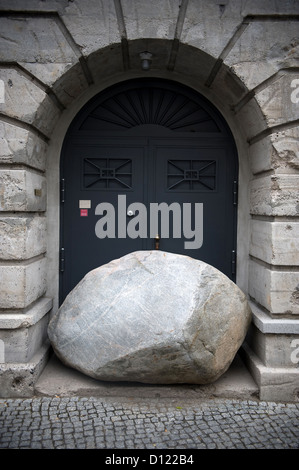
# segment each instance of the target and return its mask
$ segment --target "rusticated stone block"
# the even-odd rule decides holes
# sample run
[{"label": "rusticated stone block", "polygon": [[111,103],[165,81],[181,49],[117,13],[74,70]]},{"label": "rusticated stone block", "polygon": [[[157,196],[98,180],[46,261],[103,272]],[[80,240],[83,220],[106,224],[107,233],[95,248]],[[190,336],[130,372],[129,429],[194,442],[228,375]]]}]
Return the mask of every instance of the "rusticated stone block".
[{"label": "rusticated stone block", "polygon": [[5,363],[24,363],[29,362],[34,355],[42,346],[47,339],[47,327],[49,319],[49,313],[52,307],[52,298],[42,297],[23,313],[22,309],[20,313],[0,313],[0,338],[3,349],[2,354]]},{"label": "rusticated stone block", "polygon": [[250,213],[256,215],[281,216],[298,216],[299,212],[299,175],[288,175],[280,174],[278,175],[268,176],[257,178],[251,182],[251,201]]},{"label": "rusticated stone block", "polygon": [[5,70],[1,70],[1,78],[5,84],[5,98],[4,102],[0,104],[0,112],[8,116],[33,125],[47,136],[50,135],[60,113],[58,108],[44,91],[29,80],[26,76],[22,75],[15,69],[10,68]]},{"label": "rusticated stone block", "polygon": [[285,170],[283,171],[287,173],[296,172],[299,170],[299,148],[298,144],[299,138],[299,127],[297,127],[284,132],[278,139],[278,136],[274,137],[272,141],[273,142],[272,163],[274,169],[279,168],[280,171]]},{"label": "rusticated stone block", "polygon": [[157,0],[153,0],[152,2],[143,2],[131,0],[126,0],[122,5],[123,12],[126,24],[128,39],[135,39],[139,37],[153,38],[172,39],[174,35],[174,30],[179,9],[179,0],[163,3]]},{"label": "rusticated stone block", "polygon": [[251,261],[249,267],[249,293],[251,297],[273,314],[283,314],[290,315],[292,314],[299,315],[299,295],[298,272],[294,271],[274,271],[252,260]]},{"label": "rusticated stone block", "polygon": [[48,361],[50,356],[49,342],[46,342],[28,363],[16,363],[0,364],[0,391],[1,397],[29,397],[35,394],[34,386],[37,380]]},{"label": "rusticated stone block", "polygon": [[258,92],[255,97],[266,118],[268,126],[271,127],[298,119],[298,105],[293,98],[294,90],[292,86],[294,79],[299,78],[297,73],[286,73],[281,74],[280,78],[272,82],[265,88]]},{"label": "rusticated stone block", "polygon": [[26,164],[43,171],[45,168],[45,164],[47,145],[44,141],[29,131],[13,125],[6,123],[0,121],[0,138],[1,146],[0,163],[9,164],[17,163],[22,164]]},{"label": "rusticated stone block", "polygon": [[73,102],[74,98],[78,97],[82,93],[88,88],[88,84],[82,70],[80,64],[76,64],[70,68],[64,75],[57,80],[53,86],[53,90],[57,97],[63,105],[67,107]]},{"label": "rusticated stone block", "polygon": [[261,360],[266,367],[292,367],[296,368],[294,349],[294,344],[299,344],[299,336],[295,334],[265,334],[261,332],[253,325],[251,327],[252,331],[247,336],[246,340],[248,344],[254,352]]},{"label": "rusticated stone block", "polygon": [[[51,63],[60,65],[62,63],[75,61],[76,57],[73,49],[67,40],[60,27],[56,18],[52,14],[36,15],[20,15],[20,18],[8,15],[6,17],[2,15],[0,21],[1,38],[0,47],[0,56],[6,61],[26,62],[35,64],[36,63],[44,64]],[[23,12],[28,11],[54,11],[63,6],[64,2],[56,1],[44,4],[44,2],[27,2],[16,0],[10,5],[10,9]],[[2,1],[1,8],[6,10],[7,5],[3,8],[7,1]]]},{"label": "rusticated stone block", "polygon": [[[269,21],[259,21],[257,17],[255,21],[250,22],[230,52],[225,59],[225,64],[232,68],[235,72],[242,80],[249,90],[251,90],[283,68],[297,67],[298,58],[296,52],[298,45],[296,39],[298,32],[298,24],[296,20],[287,22],[287,28],[285,22]],[[263,15],[269,8],[263,9],[263,2],[248,2],[247,7],[251,13],[257,14],[259,7]],[[281,6],[281,13],[286,13],[285,2]]]},{"label": "rusticated stone block", "polygon": [[296,265],[299,267],[299,223],[295,221],[283,222],[270,222],[259,220],[251,220],[251,237],[250,254],[255,257],[269,264],[289,266]]},{"label": "rusticated stone block", "polygon": [[16,170],[13,169],[9,170],[0,170],[0,211],[45,211],[46,207],[46,181],[45,177],[27,170]]},{"label": "rusticated stone block", "polygon": [[26,259],[36,256],[46,251],[46,217],[5,217],[0,219],[0,259],[10,260],[17,259],[19,260]]},{"label": "rusticated stone block", "polygon": [[23,265],[19,264],[15,265],[4,265],[0,266],[1,291],[0,294],[0,308],[6,309],[13,308],[24,308],[29,305],[44,294],[46,290],[46,259],[42,258],[29,264]]},{"label": "rusticated stone block", "polygon": [[29,362],[36,352],[40,349],[47,339],[47,328],[49,319],[48,316],[44,316],[39,322],[25,328],[8,330],[10,329],[0,330],[0,340],[3,341],[5,349],[4,354],[5,363],[25,363]]},{"label": "rusticated stone block", "polygon": [[254,174],[270,170],[274,170],[278,173],[295,173],[299,168],[299,151],[298,147],[299,133],[299,127],[294,127],[268,136],[254,143],[250,147],[250,162],[252,171]]},{"label": "rusticated stone block", "polygon": [[[114,43],[120,42],[120,37],[114,2],[99,2],[96,0],[90,0],[87,2],[81,2],[80,5],[75,2],[68,2],[67,8],[62,10],[62,18],[72,35],[76,43],[79,44],[84,56],[87,56],[93,52]],[[130,10],[130,19],[134,13],[134,10],[139,6],[135,3]],[[125,8],[126,4],[122,1],[122,7]]]}]

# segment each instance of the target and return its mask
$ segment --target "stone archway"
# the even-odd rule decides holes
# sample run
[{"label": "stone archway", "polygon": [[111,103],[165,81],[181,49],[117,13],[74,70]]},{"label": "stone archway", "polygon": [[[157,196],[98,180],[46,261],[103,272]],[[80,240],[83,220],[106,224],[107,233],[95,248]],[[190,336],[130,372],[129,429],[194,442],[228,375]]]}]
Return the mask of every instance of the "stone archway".
[{"label": "stone archway", "polygon": [[[197,68],[194,73],[188,70],[188,74],[179,73],[167,70],[167,64],[157,64],[148,72],[142,72],[139,59],[134,66],[135,68],[125,72],[119,72],[121,49],[119,45],[113,46],[94,53],[88,58],[88,63],[92,64],[93,76],[99,76],[101,65],[106,64],[108,60],[110,65],[107,69],[107,75],[102,76],[98,83],[86,86],[82,93],[81,85],[84,81],[83,77],[77,79],[78,89],[70,91],[70,87],[74,85],[73,79],[75,72],[78,71],[79,64],[65,74],[55,83],[55,93],[67,107],[54,131],[55,139],[51,139],[47,170],[52,196],[49,194],[48,214],[50,222],[48,236],[48,247],[53,250],[48,267],[48,292],[51,298],[54,294],[55,306],[57,306],[57,272],[59,255],[57,251],[58,243],[58,209],[59,205],[57,196],[59,189],[58,161],[64,136],[72,120],[86,102],[102,90],[111,85],[133,78],[146,76],[168,79],[189,86],[205,96],[217,107],[227,121],[235,139],[240,160],[239,176],[240,180],[239,190],[238,233],[238,270],[237,284],[247,293],[248,287],[249,219],[248,183],[251,178],[249,164],[248,147],[244,133],[247,128],[248,119],[256,119],[263,120],[262,114],[255,105],[249,112],[255,117],[244,118],[240,121],[235,119],[231,103],[238,103],[246,93],[246,89],[240,80],[224,67],[219,71],[219,83],[216,85],[216,78],[212,87],[205,86],[204,77],[197,76]],[[189,62],[200,63],[206,72],[205,79],[214,62],[213,58],[193,47],[188,47],[184,52],[184,57],[189,56]],[[164,50],[164,57],[171,49],[171,43],[157,40],[147,40],[147,45],[151,45],[151,50]],[[143,40],[136,40],[129,46],[135,51],[143,48]],[[71,100],[70,95],[81,92],[80,98],[76,100]],[[243,120],[245,122],[243,130],[242,124]],[[64,89],[64,96],[60,90]]]}]

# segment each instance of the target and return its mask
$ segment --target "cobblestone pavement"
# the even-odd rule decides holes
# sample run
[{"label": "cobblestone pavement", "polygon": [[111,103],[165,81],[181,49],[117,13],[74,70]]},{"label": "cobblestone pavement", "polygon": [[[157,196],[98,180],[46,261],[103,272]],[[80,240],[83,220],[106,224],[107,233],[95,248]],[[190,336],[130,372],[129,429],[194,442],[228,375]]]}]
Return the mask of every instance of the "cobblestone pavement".
[{"label": "cobblestone pavement", "polygon": [[133,399],[82,397],[36,397],[28,399],[0,399],[0,448],[27,449],[193,449],[299,449],[299,404],[266,402],[246,400],[220,399],[202,401],[193,399],[185,402],[173,399]]}]

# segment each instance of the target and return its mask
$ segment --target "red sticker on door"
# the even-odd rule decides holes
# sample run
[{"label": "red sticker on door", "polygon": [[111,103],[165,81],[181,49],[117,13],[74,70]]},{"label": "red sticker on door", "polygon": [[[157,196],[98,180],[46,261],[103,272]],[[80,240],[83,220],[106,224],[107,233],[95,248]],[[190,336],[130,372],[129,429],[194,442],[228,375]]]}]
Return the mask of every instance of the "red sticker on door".
[{"label": "red sticker on door", "polygon": [[88,215],[88,209],[80,209],[80,216],[83,217],[87,217]]}]

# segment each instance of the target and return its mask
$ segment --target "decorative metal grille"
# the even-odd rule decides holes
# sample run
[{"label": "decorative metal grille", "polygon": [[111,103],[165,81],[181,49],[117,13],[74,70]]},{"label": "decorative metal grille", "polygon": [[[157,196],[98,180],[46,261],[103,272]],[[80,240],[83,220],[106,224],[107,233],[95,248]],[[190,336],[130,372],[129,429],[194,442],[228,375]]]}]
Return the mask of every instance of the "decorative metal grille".
[{"label": "decorative metal grille", "polygon": [[168,160],[167,167],[167,189],[171,191],[216,191],[216,169],[217,165],[215,160],[195,160]]},{"label": "decorative metal grille", "polygon": [[101,102],[88,116],[81,125],[81,130],[97,130],[101,131],[110,130],[117,130],[122,131],[130,129],[137,126],[149,124],[163,126],[173,131],[184,132],[206,132],[219,133],[220,130],[214,118],[198,103],[178,92],[157,87],[145,87],[121,92]]},{"label": "decorative metal grille", "polygon": [[128,190],[132,189],[132,159],[107,158],[83,158],[83,189],[89,189],[99,190],[103,189],[120,190],[118,189]]}]

